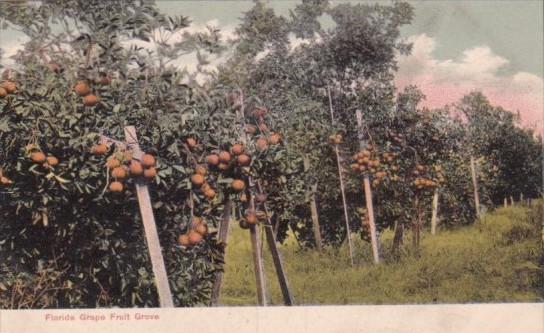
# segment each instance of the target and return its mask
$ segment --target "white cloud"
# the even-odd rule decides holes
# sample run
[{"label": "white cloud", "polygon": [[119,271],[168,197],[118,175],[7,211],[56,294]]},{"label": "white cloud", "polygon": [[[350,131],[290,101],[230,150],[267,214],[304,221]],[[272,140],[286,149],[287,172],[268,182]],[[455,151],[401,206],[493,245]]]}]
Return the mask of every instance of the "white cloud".
[{"label": "white cloud", "polygon": [[437,59],[434,54],[437,44],[436,40],[424,34],[408,37],[408,41],[413,43],[412,55],[399,57],[399,70],[396,77],[397,85],[401,88],[409,84],[413,84],[420,87],[427,97],[424,104],[429,107],[438,107],[458,101],[465,94],[474,90],[480,90],[489,98],[492,104],[499,105],[514,112],[519,110],[521,115],[523,124],[543,131],[544,123],[542,112],[544,108],[544,82],[541,77],[527,72],[520,72],[510,75],[503,75],[499,72],[509,65],[509,60],[494,53],[492,49],[484,45],[464,50],[458,57],[450,59]]}]

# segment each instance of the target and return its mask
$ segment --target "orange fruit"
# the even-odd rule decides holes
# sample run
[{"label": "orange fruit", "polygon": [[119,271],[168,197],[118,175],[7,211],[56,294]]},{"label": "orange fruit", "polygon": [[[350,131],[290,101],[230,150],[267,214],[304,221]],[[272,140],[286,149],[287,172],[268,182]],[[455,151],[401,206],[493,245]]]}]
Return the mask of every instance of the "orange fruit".
[{"label": "orange fruit", "polygon": [[239,179],[234,179],[231,183],[231,188],[236,191],[242,191],[245,187],[245,182]]},{"label": "orange fruit", "polygon": [[4,81],[0,86],[1,87],[7,91],[7,93],[11,94],[15,92],[17,88],[16,83],[12,81]]},{"label": "orange fruit", "polygon": [[195,231],[201,235],[204,236],[207,234],[208,230],[207,226],[204,224],[199,224],[194,228],[194,232]]},{"label": "orange fruit", "polygon": [[207,171],[206,167],[202,166],[203,165],[198,165],[197,167],[196,165],[195,172],[197,174],[201,174],[199,175],[205,176],[207,172]]},{"label": "orange fruit", "polygon": [[8,94],[6,89],[1,87],[0,88],[0,98],[5,98],[7,95]]},{"label": "orange fruit", "polygon": [[229,163],[231,159],[231,156],[229,152],[225,151],[221,151],[219,154],[219,161],[225,163]]},{"label": "orange fruit", "polygon": [[106,153],[108,151],[108,147],[104,144],[96,144],[98,145],[94,145],[91,149],[91,153],[98,155],[102,155]]},{"label": "orange fruit", "polygon": [[48,156],[46,159],[47,163],[51,166],[55,166],[58,165],[59,161],[56,157],[52,156]]},{"label": "orange fruit", "polygon": [[124,179],[127,175],[127,174],[126,170],[122,167],[117,167],[112,170],[112,177],[119,179]]},{"label": "orange fruit", "polygon": [[204,195],[209,199],[211,200],[211,199],[215,198],[216,194],[216,192],[212,189],[206,189],[208,190],[204,191]]},{"label": "orange fruit", "polygon": [[262,137],[259,137],[256,142],[257,149],[261,151],[262,151],[266,150],[268,146],[268,142],[266,138]]},{"label": "orange fruit", "polygon": [[145,178],[149,178],[147,179],[154,178],[157,174],[157,172],[155,167],[153,167],[145,169],[143,173]]},{"label": "orange fruit", "polygon": [[241,144],[237,143],[232,146],[231,151],[234,155],[239,155],[243,153],[244,151],[244,146]]},{"label": "orange fruit", "polygon": [[202,186],[200,185],[204,184],[205,180],[204,176],[200,174],[193,174],[191,177],[191,182],[196,186]]},{"label": "orange fruit", "polygon": [[42,163],[46,161],[46,155],[42,152],[32,152],[30,158],[31,160],[36,163]]},{"label": "orange fruit", "polygon": [[206,157],[207,164],[208,163],[210,165],[218,165],[219,163],[219,156],[215,154],[211,154]]},{"label": "orange fruit", "polygon": [[4,176],[1,176],[0,179],[0,184],[4,185],[5,186],[9,186],[13,184],[13,181],[8,178]]},{"label": "orange fruit", "polygon": [[74,88],[75,92],[80,96],[87,96],[91,91],[91,90],[88,84],[84,81],[78,81]]},{"label": "orange fruit", "polygon": [[144,154],[141,159],[141,163],[145,168],[149,168],[155,166],[156,161],[154,156],[149,154]]},{"label": "orange fruit", "polygon": [[139,175],[143,174],[144,170],[142,165],[140,162],[136,161],[132,160],[134,161],[131,161],[129,170],[132,175]]},{"label": "orange fruit", "polygon": [[117,181],[114,181],[110,184],[109,189],[112,192],[122,192],[123,190],[123,185],[122,183]]},{"label": "orange fruit", "polygon": [[83,99],[83,103],[85,106],[92,107],[96,105],[99,101],[99,99],[96,95],[92,94],[88,94],[90,95],[86,95]]},{"label": "orange fruit", "polygon": [[219,163],[218,168],[219,170],[224,171],[228,170],[229,169],[229,165],[224,163]]},{"label": "orange fruit", "polygon": [[194,245],[199,243],[203,240],[203,236],[201,234],[194,230],[190,230],[188,234],[188,237],[190,244]]},{"label": "orange fruit", "polygon": [[281,140],[281,138],[280,134],[276,133],[274,133],[270,135],[269,140],[270,144],[274,145],[278,144]]},{"label": "orange fruit", "polygon": [[189,238],[189,236],[185,234],[183,234],[178,236],[178,244],[180,244],[182,246],[187,246],[191,245]]},{"label": "orange fruit", "polygon": [[245,216],[245,220],[248,224],[253,225],[257,223],[258,221],[258,219],[255,213],[249,213]]},{"label": "orange fruit", "polygon": [[110,169],[114,169],[120,166],[121,166],[121,162],[117,159],[115,158],[111,158],[107,160],[106,166]]},{"label": "orange fruit", "polygon": [[240,154],[242,155],[237,156],[237,161],[238,165],[242,166],[246,166],[249,165],[251,160],[249,156],[245,154]]}]

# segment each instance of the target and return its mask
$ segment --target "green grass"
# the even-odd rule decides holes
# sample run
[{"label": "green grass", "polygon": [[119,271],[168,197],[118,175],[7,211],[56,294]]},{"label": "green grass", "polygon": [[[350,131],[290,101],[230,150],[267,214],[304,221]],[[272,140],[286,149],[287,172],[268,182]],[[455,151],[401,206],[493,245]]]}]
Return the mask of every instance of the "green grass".
[{"label": "green grass", "polygon": [[[391,253],[392,232],[382,234],[384,261],[381,265],[373,265],[370,246],[354,235],[355,244],[356,266],[351,268],[346,245],[339,249],[327,248],[320,253],[313,250],[300,250],[293,240],[279,246],[293,296],[297,305],[328,304],[394,304],[429,303],[506,302],[531,302],[544,300],[543,272],[538,263],[542,255],[542,246],[540,238],[541,225],[528,218],[529,209],[520,207],[499,208],[473,225],[452,230],[441,230],[433,237],[426,229],[422,235],[421,249],[418,255],[411,250],[411,235],[408,230],[405,235],[405,244],[400,257],[395,258]],[[249,233],[233,225],[227,246],[225,273],[220,301],[222,305],[256,305],[255,285]],[[281,305],[282,299],[271,258],[265,247],[264,260],[269,303]]]}]

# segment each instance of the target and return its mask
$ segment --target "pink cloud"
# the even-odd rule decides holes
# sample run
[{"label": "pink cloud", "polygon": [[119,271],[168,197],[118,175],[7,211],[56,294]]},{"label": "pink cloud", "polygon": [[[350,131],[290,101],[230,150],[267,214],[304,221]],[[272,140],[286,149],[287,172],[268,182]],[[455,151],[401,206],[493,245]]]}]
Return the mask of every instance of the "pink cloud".
[{"label": "pink cloud", "polygon": [[482,91],[489,99],[492,104],[502,107],[513,112],[520,112],[522,125],[536,129],[539,133],[544,133],[544,82],[542,78],[531,73],[519,72],[512,75],[500,75],[498,71],[509,64],[508,60],[496,54],[487,46],[476,47],[464,51],[461,56],[455,59],[437,60],[433,55],[436,44],[435,40],[424,34],[410,37],[409,41],[413,43],[413,51],[411,55],[399,57],[399,70],[396,77],[396,84],[399,89],[411,84],[418,86],[426,96],[423,106],[434,108],[459,101],[467,93],[475,90]]}]

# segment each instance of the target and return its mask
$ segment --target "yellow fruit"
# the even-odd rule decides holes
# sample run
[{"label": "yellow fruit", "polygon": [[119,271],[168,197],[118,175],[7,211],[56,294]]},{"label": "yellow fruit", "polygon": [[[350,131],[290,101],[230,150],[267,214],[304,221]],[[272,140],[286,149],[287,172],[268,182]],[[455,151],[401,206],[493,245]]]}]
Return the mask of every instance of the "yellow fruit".
[{"label": "yellow fruit", "polygon": [[229,165],[224,163],[219,163],[218,168],[219,170],[224,171],[228,170],[229,169]]}]

